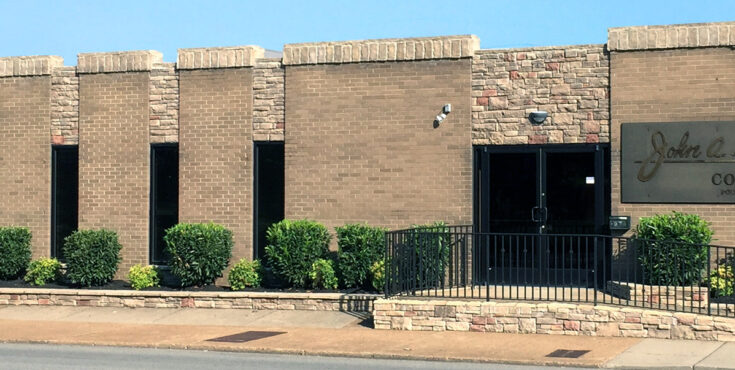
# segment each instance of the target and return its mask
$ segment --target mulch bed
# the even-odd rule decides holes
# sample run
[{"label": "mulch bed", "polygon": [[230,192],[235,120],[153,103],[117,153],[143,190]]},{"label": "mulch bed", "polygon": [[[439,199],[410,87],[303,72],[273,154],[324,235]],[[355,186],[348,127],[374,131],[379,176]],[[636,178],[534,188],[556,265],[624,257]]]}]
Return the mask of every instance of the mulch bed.
[{"label": "mulch bed", "polygon": [[[124,290],[129,291],[133,290],[128,282],[120,280],[114,280],[104,286],[94,287],[85,287],[83,288],[61,283],[50,283],[43,286],[34,286],[29,284],[22,279],[17,279],[13,280],[0,280],[0,288],[47,289],[72,289],[95,290]],[[364,294],[375,293],[356,289],[334,290],[309,290],[290,288],[277,289],[275,288],[247,288],[240,292],[272,292],[295,293],[351,293]],[[141,291],[179,291],[202,292],[231,292],[229,286],[210,285],[201,287],[183,287],[162,285],[158,287],[145,288]]]}]

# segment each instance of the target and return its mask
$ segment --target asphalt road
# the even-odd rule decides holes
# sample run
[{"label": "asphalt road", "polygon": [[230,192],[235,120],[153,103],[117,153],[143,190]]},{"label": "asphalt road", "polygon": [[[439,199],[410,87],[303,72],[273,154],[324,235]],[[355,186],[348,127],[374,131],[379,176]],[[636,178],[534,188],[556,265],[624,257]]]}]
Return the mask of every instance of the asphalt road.
[{"label": "asphalt road", "polygon": [[486,369],[521,370],[542,369],[542,367],[489,364],[457,363],[421,361],[369,359],[268,354],[254,353],[238,353],[115,347],[98,347],[34,344],[0,344],[0,369],[136,369],[176,370],[184,369],[281,369],[318,370],[341,369],[381,370],[402,369]]}]

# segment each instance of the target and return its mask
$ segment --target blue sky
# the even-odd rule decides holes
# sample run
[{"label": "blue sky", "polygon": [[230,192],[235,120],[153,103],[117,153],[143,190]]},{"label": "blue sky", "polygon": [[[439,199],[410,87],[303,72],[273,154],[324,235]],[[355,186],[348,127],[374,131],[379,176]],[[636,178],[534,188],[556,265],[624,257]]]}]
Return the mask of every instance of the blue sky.
[{"label": "blue sky", "polygon": [[136,1],[64,1],[0,0],[0,56],[35,55],[49,54],[63,56],[67,65],[76,65],[76,53],[87,52],[150,49],[162,51],[165,61],[175,61],[177,48],[212,46],[255,45],[280,51],[285,43],[395,37],[413,37],[471,33],[480,36],[483,48],[496,48],[606,43],[607,28],[621,26],[726,21],[735,21],[735,1],[682,0],[652,1],[606,0],[505,1],[497,0],[471,1],[394,0],[266,1],[192,1],[182,0]]}]

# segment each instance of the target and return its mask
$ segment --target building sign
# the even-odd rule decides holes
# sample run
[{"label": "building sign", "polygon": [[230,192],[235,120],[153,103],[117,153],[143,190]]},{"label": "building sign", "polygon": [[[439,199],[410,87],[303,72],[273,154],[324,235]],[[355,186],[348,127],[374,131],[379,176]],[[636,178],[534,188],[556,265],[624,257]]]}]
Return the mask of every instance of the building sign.
[{"label": "building sign", "polygon": [[735,203],[735,122],[676,122],[672,123],[629,123],[621,125],[621,159],[622,165],[621,180],[622,202],[661,203]]}]

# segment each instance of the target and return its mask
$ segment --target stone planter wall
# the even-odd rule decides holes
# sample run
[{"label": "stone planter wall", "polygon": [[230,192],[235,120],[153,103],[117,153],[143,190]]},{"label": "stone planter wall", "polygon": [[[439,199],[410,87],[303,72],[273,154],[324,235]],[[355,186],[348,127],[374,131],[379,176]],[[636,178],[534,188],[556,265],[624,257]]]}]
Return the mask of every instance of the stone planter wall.
[{"label": "stone planter wall", "polygon": [[681,306],[687,308],[693,307],[706,308],[709,303],[709,287],[675,286],[661,286],[637,284],[625,282],[613,281],[607,282],[607,290],[612,295],[627,300],[656,304]]},{"label": "stone planter wall", "polygon": [[735,341],[735,317],[731,318],[620,307],[582,304],[542,303],[523,303],[468,301],[381,299],[375,301],[374,320],[376,329],[431,331],[461,331],[580,335],[611,337],[628,337]]},{"label": "stone planter wall", "polygon": [[368,294],[317,293],[228,292],[191,292],[143,291],[86,290],[40,289],[0,288],[0,305],[45,305],[111,307],[186,308],[217,308],[263,310],[307,310],[369,312],[373,310],[373,301],[379,296]]}]

